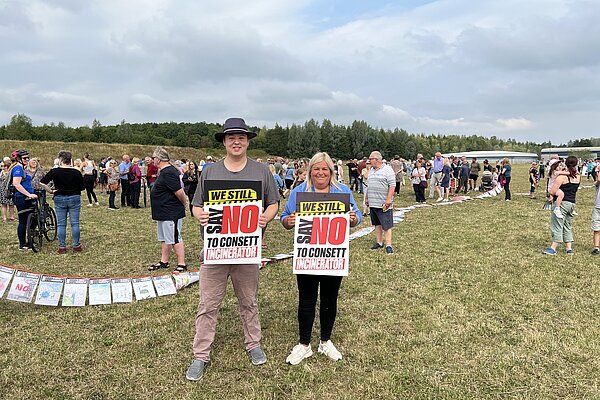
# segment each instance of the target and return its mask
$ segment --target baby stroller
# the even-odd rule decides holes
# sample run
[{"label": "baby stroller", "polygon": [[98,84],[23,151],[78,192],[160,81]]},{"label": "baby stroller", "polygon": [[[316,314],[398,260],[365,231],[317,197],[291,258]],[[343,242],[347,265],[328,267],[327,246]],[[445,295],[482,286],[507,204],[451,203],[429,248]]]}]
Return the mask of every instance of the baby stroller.
[{"label": "baby stroller", "polygon": [[482,175],[481,184],[478,190],[484,192],[493,189],[493,183],[492,185],[493,176],[492,172],[487,170],[485,170]]}]

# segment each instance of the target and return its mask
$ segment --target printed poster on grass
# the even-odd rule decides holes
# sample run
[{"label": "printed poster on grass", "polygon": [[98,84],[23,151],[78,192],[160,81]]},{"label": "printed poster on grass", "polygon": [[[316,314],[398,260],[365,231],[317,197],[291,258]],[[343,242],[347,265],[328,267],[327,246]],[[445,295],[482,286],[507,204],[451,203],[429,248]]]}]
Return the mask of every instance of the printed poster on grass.
[{"label": "printed poster on grass", "polygon": [[39,274],[17,270],[7,296],[7,300],[29,303],[33,300],[34,293],[37,287],[41,275]]},{"label": "printed poster on grass", "polygon": [[258,225],[260,216],[262,212],[262,185],[260,181],[241,181],[207,180],[204,184],[204,211],[209,212],[209,221],[204,230],[203,252],[204,256],[204,264],[260,264],[262,256],[261,252],[262,244],[262,230]]},{"label": "printed poster on grass", "polygon": [[2,298],[5,292],[8,287],[11,280],[15,271],[14,269],[8,267],[2,266],[0,266],[0,298]]},{"label": "printed poster on grass", "polygon": [[54,307],[58,306],[63,287],[65,282],[65,278],[60,277],[48,276],[42,276],[41,281],[38,288],[36,297],[34,303],[38,305],[54,306]]},{"label": "printed poster on grass", "polygon": [[326,275],[339,276],[347,276],[349,269],[349,236],[350,226],[348,210],[350,209],[350,195],[346,193],[325,193],[299,192],[296,196],[296,216],[294,240],[293,269],[294,274]]}]

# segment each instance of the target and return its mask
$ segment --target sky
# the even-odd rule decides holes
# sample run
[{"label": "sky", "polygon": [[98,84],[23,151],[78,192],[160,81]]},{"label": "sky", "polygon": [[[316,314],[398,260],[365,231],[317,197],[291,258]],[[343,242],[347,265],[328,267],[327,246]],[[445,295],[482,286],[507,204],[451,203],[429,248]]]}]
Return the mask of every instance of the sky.
[{"label": "sky", "polygon": [[408,0],[404,1],[216,0],[0,0],[0,124],[7,124],[16,112],[28,115],[35,125],[61,121],[70,126],[90,125],[95,118],[105,125],[127,122],[222,122],[230,116],[243,117],[249,125],[271,127],[327,118],[334,123],[349,125],[355,120],[366,120],[371,126],[388,129],[402,128],[411,133],[481,135],[560,144],[577,138],[600,137],[600,0]]}]

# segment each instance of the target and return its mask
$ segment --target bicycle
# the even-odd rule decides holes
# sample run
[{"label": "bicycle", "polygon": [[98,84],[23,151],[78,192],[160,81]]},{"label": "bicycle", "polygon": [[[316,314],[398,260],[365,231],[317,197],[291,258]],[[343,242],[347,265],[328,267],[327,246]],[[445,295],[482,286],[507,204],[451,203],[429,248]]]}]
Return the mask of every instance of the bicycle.
[{"label": "bicycle", "polygon": [[36,190],[34,193],[38,195],[37,199],[33,199],[33,212],[27,217],[26,234],[27,242],[34,252],[41,252],[44,236],[48,242],[56,240],[57,236],[57,223],[56,214],[53,208],[47,203],[43,192]]}]

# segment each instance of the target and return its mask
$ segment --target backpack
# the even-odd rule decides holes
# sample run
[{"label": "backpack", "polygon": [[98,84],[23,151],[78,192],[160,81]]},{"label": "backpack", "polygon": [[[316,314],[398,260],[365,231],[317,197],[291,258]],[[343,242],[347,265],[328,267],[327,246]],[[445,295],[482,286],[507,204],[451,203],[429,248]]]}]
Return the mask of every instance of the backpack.
[{"label": "backpack", "polygon": [[8,175],[7,179],[3,183],[2,191],[6,194],[6,198],[10,200],[12,200],[16,191],[16,190],[13,184],[12,185],[13,180],[12,173],[13,168],[11,167],[8,171]]},{"label": "backpack", "polygon": [[130,182],[136,179],[136,175],[135,174],[132,170],[132,167],[130,167],[127,174],[128,181],[130,181]]}]

